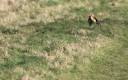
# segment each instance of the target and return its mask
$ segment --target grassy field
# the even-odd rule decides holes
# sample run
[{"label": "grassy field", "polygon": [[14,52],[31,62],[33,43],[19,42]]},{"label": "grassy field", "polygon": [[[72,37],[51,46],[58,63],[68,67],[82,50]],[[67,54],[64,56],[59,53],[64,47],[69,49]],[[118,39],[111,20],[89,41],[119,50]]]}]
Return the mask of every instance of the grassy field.
[{"label": "grassy field", "polygon": [[[128,0],[2,0],[0,4],[0,80],[128,80],[128,19],[127,21],[128,15]],[[100,27],[94,24],[93,28],[90,28],[87,23],[87,18],[90,13],[94,13],[99,19],[104,20],[104,21]]]}]

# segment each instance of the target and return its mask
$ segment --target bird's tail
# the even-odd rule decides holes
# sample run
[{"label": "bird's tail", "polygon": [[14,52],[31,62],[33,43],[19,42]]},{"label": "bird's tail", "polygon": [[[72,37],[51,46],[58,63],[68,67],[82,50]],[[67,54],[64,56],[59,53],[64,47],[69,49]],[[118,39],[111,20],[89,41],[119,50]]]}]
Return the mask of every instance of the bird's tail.
[{"label": "bird's tail", "polygon": [[97,20],[96,24],[100,26],[101,26],[101,22],[103,21]]}]

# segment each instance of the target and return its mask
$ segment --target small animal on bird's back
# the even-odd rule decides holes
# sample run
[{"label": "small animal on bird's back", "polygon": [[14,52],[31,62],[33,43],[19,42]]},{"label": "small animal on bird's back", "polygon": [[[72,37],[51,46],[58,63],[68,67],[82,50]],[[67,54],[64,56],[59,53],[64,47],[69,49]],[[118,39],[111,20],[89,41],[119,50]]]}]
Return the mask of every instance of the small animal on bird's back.
[{"label": "small animal on bird's back", "polygon": [[99,20],[98,20],[94,14],[92,14],[88,16],[88,22],[89,26],[92,26],[94,24],[101,25]]}]

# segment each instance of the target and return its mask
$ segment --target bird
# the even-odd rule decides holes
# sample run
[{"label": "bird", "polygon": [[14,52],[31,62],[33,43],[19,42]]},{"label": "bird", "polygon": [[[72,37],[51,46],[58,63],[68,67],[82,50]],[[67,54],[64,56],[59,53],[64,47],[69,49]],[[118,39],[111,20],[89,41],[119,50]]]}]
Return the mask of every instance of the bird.
[{"label": "bird", "polygon": [[89,26],[93,26],[91,25],[94,24],[100,25],[100,21],[96,18],[94,14],[90,14],[88,17],[88,22]]}]

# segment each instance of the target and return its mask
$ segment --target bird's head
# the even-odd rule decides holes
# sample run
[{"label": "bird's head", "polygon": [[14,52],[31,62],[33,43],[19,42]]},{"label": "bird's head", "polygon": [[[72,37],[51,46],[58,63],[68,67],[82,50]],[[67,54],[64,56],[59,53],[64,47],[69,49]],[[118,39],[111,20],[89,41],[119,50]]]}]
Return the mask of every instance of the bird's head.
[{"label": "bird's head", "polygon": [[92,17],[96,16],[95,15],[91,13],[90,16]]}]

